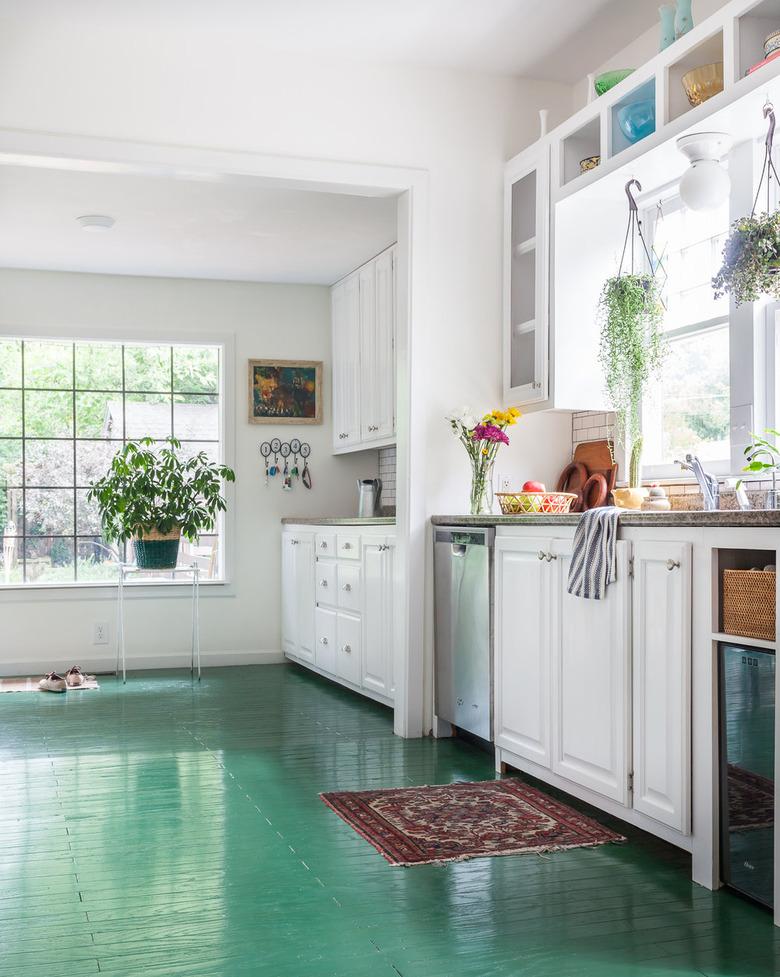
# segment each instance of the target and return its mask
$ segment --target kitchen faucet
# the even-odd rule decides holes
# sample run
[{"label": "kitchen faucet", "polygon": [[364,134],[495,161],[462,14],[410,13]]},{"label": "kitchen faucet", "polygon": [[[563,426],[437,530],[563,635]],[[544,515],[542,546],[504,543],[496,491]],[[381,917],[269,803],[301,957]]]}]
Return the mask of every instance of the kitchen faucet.
[{"label": "kitchen faucet", "polygon": [[684,461],[675,461],[682,469],[692,472],[696,478],[703,496],[703,507],[705,511],[714,511],[719,509],[719,485],[717,477],[704,471],[701,461],[694,455],[687,453]]}]

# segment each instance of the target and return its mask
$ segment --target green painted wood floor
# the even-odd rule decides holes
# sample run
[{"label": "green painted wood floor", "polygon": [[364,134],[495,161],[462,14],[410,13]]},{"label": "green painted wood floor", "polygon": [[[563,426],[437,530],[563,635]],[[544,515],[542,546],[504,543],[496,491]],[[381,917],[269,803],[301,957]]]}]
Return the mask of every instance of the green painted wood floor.
[{"label": "green painted wood floor", "polygon": [[122,977],[473,977],[619,977],[702,974],[720,977],[769,977],[780,972],[780,936],[768,914],[727,892],[712,894],[690,883],[686,856],[632,830],[628,845],[411,868],[393,868],[317,799],[320,791],[492,778],[491,757],[454,741],[403,741],[393,737],[388,711],[291,666],[208,670],[199,688],[179,673],[149,673],[131,678],[125,688],[103,677],[101,691],[52,695],[0,694],[0,977],[82,977],[99,972]]}]

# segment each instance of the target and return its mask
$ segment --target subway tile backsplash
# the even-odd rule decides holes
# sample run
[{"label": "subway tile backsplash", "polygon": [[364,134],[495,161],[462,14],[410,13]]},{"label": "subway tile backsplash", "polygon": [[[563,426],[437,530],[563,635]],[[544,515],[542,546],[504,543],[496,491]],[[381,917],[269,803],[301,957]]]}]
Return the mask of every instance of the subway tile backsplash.
[{"label": "subway tile backsplash", "polygon": [[396,446],[391,446],[379,449],[379,477],[382,481],[382,509],[385,514],[394,516],[396,505]]}]

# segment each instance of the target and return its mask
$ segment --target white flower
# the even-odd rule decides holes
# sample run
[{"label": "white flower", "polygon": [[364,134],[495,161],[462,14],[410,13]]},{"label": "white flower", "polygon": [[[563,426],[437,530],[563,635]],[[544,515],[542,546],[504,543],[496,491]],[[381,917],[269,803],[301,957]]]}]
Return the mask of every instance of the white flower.
[{"label": "white flower", "polygon": [[474,427],[478,422],[469,405],[454,409],[446,418],[449,422],[454,422],[468,428]]}]

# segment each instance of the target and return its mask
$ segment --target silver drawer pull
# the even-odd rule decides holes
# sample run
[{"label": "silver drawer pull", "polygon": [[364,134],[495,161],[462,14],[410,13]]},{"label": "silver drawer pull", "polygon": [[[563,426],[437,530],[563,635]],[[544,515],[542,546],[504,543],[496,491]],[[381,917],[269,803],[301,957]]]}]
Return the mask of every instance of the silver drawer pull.
[{"label": "silver drawer pull", "polygon": [[552,561],[553,560],[557,560],[557,554],[547,553],[546,555],[546,559],[548,563]]},{"label": "silver drawer pull", "polygon": [[328,645],[328,641],[327,637],[322,637],[320,640],[321,644],[324,645]]},{"label": "silver drawer pull", "polygon": [[328,583],[327,579],[324,579],[320,581],[320,585],[323,589],[328,587]]},{"label": "silver drawer pull", "polygon": [[346,644],[343,648],[343,651],[348,654],[351,654],[352,650],[350,645]]},{"label": "silver drawer pull", "polygon": [[681,566],[680,561],[676,561],[672,559],[667,559],[666,564],[667,570],[671,571]]},{"label": "silver drawer pull", "polygon": [[537,559],[541,561],[545,559],[546,554],[542,551],[538,551],[537,555]]},{"label": "silver drawer pull", "polygon": [[351,592],[352,588],[351,584],[348,583],[343,586],[343,590],[346,592]]}]

